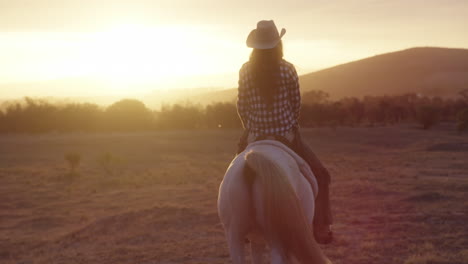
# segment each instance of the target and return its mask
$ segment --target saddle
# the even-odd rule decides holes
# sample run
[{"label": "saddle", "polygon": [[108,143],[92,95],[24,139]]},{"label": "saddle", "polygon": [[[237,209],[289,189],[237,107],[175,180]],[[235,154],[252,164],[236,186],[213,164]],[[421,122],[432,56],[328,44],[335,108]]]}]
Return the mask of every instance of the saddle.
[{"label": "saddle", "polygon": [[289,141],[286,137],[278,135],[260,135],[255,138],[254,141],[255,142],[263,140],[274,140],[278,141],[282,143],[291,149],[293,149],[293,141],[292,143],[290,139]]},{"label": "saddle", "polygon": [[248,132],[245,139],[247,144],[258,141],[265,140],[273,140],[278,141],[285,145],[289,148],[293,150],[298,154],[300,154],[298,149],[297,148],[297,141],[296,143],[297,135],[297,129],[291,129],[291,130],[284,135],[284,136],[272,134],[264,134],[256,136]]}]

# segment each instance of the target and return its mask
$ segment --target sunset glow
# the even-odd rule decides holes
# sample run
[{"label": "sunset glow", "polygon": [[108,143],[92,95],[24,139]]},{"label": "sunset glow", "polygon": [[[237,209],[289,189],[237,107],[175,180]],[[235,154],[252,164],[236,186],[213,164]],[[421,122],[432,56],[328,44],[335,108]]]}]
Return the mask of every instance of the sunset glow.
[{"label": "sunset glow", "polygon": [[[248,58],[250,51],[245,45],[246,37],[260,19],[274,19],[278,27],[288,29],[284,39],[285,58],[294,63],[300,75],[382,53],[420,46],[430,46],[467,48],[468,38],[464,31],[467,19],[468,6],[460,1],[439,2],[430,0],[422,6],[404,1],[362,1],[358,4],[354,1],[297,1],[295,5],[285,6],[273,4],[268,6],[247,1],[227,1],[221,5],[215,0],[204,0],[196,4],[189,0],[130,1],[108,6],[91,1],[68,0],[63,2],[39,0],[30,5],[22,5],[13,1],[0,4],[0,93],[7,98],[41,94],[48,96],[103,95],[145,93],[160,89],[207,87],[226,88],[236,87],[238,69]],[[104,84],[99,88],[65,89],[51,89],[29,88],[21,90],[2,88],[8,85],[72,79],[77,79]]]},{"label": "sunset glow", "polygon": [[85,52],[90,60],[97,62],[93,72],[96,76],[114,82],[146,82],[159,81],[166,78],[214,73],[215,68],[206,51],[203,51],[203,36],[195,34],[196,29],[176,27],[147,27],[139,25],[120,25],[107,32],[97,33],[91,39]]}]

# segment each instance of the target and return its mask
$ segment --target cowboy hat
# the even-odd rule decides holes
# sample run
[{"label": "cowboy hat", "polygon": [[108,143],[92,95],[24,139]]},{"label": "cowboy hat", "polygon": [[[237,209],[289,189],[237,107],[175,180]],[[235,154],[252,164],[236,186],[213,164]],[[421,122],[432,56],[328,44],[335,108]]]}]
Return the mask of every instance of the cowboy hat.
[{"label": "cowboy hat", "polygon": [[270,49],[275,47],[280,41],[286,32],[284,28],[281,30],[281,34],[279,34],[276,26],[273,20],[262,20],[257,23],[257,28],[251,31],[247,39],[246,43],[248,47],[259,49]]}]

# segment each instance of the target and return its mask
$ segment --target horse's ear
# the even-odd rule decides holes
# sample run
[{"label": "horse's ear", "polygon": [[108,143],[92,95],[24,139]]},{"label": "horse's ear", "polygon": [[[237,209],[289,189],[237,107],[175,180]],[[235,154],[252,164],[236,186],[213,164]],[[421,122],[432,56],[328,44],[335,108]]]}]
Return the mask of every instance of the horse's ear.
[{"label": "horse's ear", "polygon": [[251,167],[246,164],[245,164],[243,172],[244,177],[249,185],[252,185],[255,178],[256,173],[255,172]]}]

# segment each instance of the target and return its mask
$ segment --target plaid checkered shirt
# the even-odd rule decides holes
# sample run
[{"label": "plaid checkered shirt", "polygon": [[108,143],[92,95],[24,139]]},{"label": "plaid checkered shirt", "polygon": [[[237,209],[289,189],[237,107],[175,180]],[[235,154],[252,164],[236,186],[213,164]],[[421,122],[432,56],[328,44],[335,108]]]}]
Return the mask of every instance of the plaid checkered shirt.
[{"label": "plaid checkered shirt", "polygon": [[254,87],[252,76],[252,67],[250,62],[245,63],[240,70],[239,75],[239,81],[237,107],[238,113],[244,127],[256,136],[263,135],[276,135],[283,136],[293,128],[298,126],[298,121],[300,109],[301,98],[299,86],[298,76],[294,66],[288,62],[282,59],[280,66],[281,84],[277,93],[273,98],[272,107],[268,107],[267,103],[261,96],[258,87]]}]

